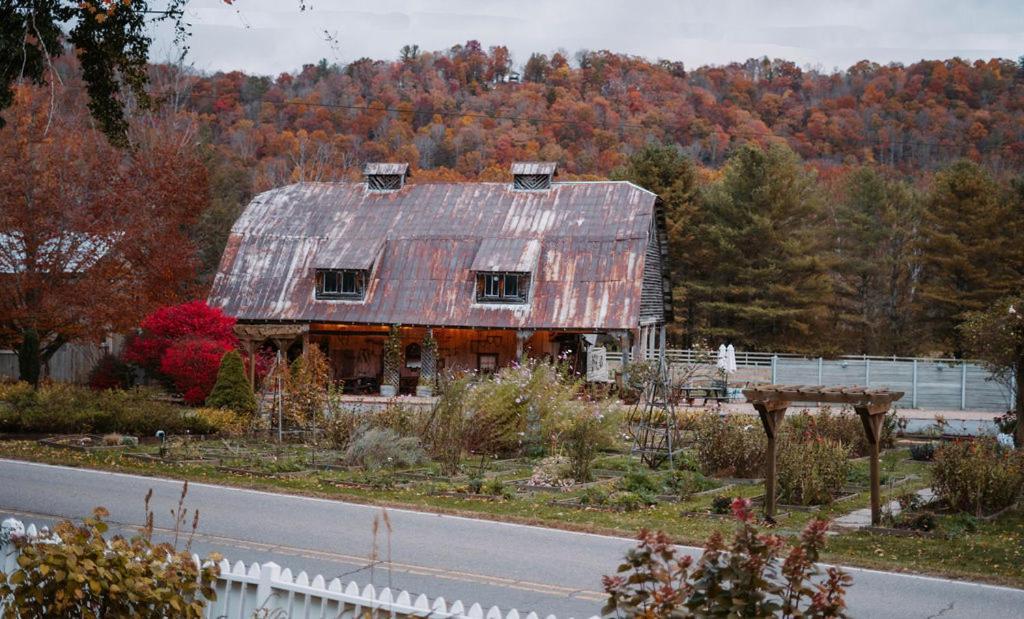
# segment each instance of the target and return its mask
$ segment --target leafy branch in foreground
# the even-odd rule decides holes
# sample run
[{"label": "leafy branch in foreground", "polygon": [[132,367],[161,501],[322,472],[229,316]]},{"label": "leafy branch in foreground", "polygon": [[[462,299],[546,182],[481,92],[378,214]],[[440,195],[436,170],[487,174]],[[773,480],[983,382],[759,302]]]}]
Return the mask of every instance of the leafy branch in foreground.
[{"label": "leafy branch in foreground", "polygon": [[641,530],[637,547],[628,551],[625,562],[619,566],[617,575],[603,577],[603,585],[610,598],[601,613],[607,615],[653,618],[668,617],[845,617],[845,591],[853,579],[837,567],[828,567],[824,579],[816,563],[825,544],[828,522],[820,520],[810,522],[800,536],[800,543],[787,549],[786,541],[778,535],[760,534],[754,526],[750,500],[738,498],[732,502],[732,510],[739,523],[732,542],[727,545],[720,533],[714,533],[707,541],[703,555],[697,561],[690,555],[681,555],[665,533]]},{"label": "leafy branch in foreground", "polygon": [[[183,506],[187,490],[186,482],[176,508],[170,512],[174,520],[174,543],[153,543],[153,514],[149,506],[152,490],[146,496],[146,524],[129,540],[118,534],[106,540],[108,510],[102,507],[95,508],[92,515],[77,526],[69,521],[60,522],[48,536],[32,539],[22,538],[16,541],[19,552],[18,568],[9,574],[0,573],[0,598],[4,603],[4,617],[40,617],[55,616],[71,618],[142,617],[202,617],[206,603],[216,599],[214,584],[219,574],[218,556],[212,555],[200,565],[188,552],[192,534],[181,552],[176,546],[188,512]],[[193,511],[192,535],[198,525],[198,511]]]}]

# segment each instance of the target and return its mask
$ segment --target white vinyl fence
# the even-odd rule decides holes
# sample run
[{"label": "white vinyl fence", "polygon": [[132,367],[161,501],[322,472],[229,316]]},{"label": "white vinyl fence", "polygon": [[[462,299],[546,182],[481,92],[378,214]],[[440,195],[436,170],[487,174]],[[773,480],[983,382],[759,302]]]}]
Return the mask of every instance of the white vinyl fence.
[{"label": "white vinyl fence", "polygon": [[[207,606],[205,616],[209,619],[250,619],[254,617],[288,617],[356,619],[366,617],[426,617],[445,619],[540,619],[535,612],[523,615],[514,609],[505,613],[495,606],[485,609],[477,602],[466,608],[462,601],[447,602],[441,596],[430,601],[425,594],[414,596],[406,591],[393,591],[386,587],[378,589],[369,584],[361,587],[354,581],[344,585],[336,578],[328,582],[320,574],[311,578],[303,571],[294,577],[291,571],[272,562],[245,564],[239,561],[232,565],[227,559],[220,561],[220,574],[215,586],[217,600]],[[4,521],[0,527],[0,570],[8,574],[17,569],[17,550],[12,540],[20,535],[36,540],[42,532],[32,523],[26,528],[21,522],[12,518]],[[193,554],[193,559],[198,565],[200,558]],[[0,600],[0,615],[3,611],[3,601]],[[556,619],[552,614],[546,619]]]},{"label": "white vinyl fence", "polygon": [[[906,394],[898,403],[899,408],[921,408],[941,410],[963,410],[1001,412],[1012,409],[1014,400],[1014,384],[1001,381],[977,361],[954,359],[865,356],[845,356],[832,359],[803,357],[799,355],[736,351],[736,358],[739,374],[730,381],[736,383],[762,383],[828,386],[861,386],[902,391]],[[696,363],[702,358],[694,350],[668,349],[664,353],[669,364],[680,366]],[[607,352],[607,359],[609,367],[620,368],[622,360],[621,352]]]}]

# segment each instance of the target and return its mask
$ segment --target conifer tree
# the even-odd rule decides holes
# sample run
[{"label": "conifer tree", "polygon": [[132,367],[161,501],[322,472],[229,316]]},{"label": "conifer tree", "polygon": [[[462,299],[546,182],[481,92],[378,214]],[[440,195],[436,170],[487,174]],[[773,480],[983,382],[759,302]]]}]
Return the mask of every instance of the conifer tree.
[{"label": "conifer tree", "polygon": [[242,359],[238,351],[232,350],[225,353],[222,358],[215,385],[206,400],[206,406],[230,409],[242,414],[252,414],[256,412],[257,403],[253,390],[246,377]]},{"label": "conifer tree", "polygon": [[908,354],[914,350],[916,343],[912,305],[917,264],[914,248],[920,220],[920,198],[907,183],[884,176],[876,167],[863,166],[854,170],[843,179],[840,196],[835,205],[833,240],[833,262],[835,302],[833,321],[845,352],[867,354]]},{"label": "conifer tree", "polygon": [[696,201],[697,178],[695,163],[672,145],[649,144],[631,156],[626,166],[612,176],[617,179],[627,180],[658,195],[662,201],[665,212],[668,238],[668,261],[670,278],[673,288],[673,299],[677,323],[675,327],[670,326],[670,335],[681,336],[685,346],[692,346],[697,335],[697,315],[694,300],[689,290],[688,283],[698,277],[698,273],[706,262],[695,231],[700,213]]},{"label": "conifer tree", "polygon": [[1022,283],[1019,263],[1020,241],[1009,232],[1021,215],[1013,212],[1012,201],[1000,192],[998,184],[986,170],[972,162],[964,160],[954,164],[937,175],[927,200],[920,247],[922,268],[918,315],[930,331],[932,351],[963,355],[963,342],[957,328],[968,312],[985,310],[1000,297],[1019,291]]},{"label": "conifer tree", "polygon": [[827,268],[822,199],[813,173],[805,170],[796,154],[784,145],[774,144],[763,150],[752,145],[740,148],[729,161],[720,180],[707,187],[700,196],[705,220],[696,232],[702,244],[707,244],[708,260],[706,276],[697,277],[690,284],[700,312],[706,316],[707,328],[702,331],[714,342],[728,341],[753,350],[816,351],[830,338],[825,329],[832,290]]}]

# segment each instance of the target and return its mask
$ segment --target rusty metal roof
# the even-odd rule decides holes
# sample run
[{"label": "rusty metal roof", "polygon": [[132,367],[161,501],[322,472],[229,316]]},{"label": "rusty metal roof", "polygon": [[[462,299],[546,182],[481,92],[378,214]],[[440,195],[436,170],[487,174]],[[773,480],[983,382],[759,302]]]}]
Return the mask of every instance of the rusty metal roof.
[{"label": "rusty metal roof", "polygon": [[[413,184],[391,193],[368,192],[364,183],[299,183],[256,195],[232,228],[210,296],[210,303],[243,321],[294,321],[482,327],[587,329],[600,330],[635,328],[638,323],[645,254],[655,208],[655,195],[628,182],[557,182],[547,192],[516,192],[506,183]],[[533,272],[530,303],[522,305],[477,304],[474,267],[478,257],[483,263],[525,265]],[[362,251],[375,256],[364,302],[317,300],[314,295],[315,268],[325,265],[354,269],[368,260],[353,258]]]},{"label": "rusty metal roof", "polygon": [[373,175],[398,175],[405,176],[409,175],[408,171],[409,165],[406,163],[390,163],[372,162],[365,164],[364,170],[364,176]]},{"label": "rusty metal roof", "polygon": [[556,168],[557,164],[554,162],[514,162],[511,167],[511,171],[513,175],[553,175],[557,174]]},{"label": "rusty metal roof", "polygon": [[329,238],[322,240],[317,249],[313,264],[313,268],[334,269],[370,270],[379,256],[384,244],[384,238]]},{"label": "rusty metal roof", "polygon": [[477,272],[494,272],[499,271],[531,273],[535,271],[540,252],[541,242],[537,239],[499,238],[488,238],[482,239],[470,269]]}]

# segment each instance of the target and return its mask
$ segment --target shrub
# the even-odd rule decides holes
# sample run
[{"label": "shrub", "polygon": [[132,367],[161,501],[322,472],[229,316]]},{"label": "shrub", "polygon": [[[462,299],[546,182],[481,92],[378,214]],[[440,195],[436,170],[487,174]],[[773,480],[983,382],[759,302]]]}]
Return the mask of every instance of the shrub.
[{"label": "shrub", "polygon": [[602,506],[608,504],[610,496],[607,489],[595,486],[591,486],[583,490],[579,497],[580,504],[586,506]]},{"label": "shrub", "polygon": [[657,500],[651,495],[637,492],[623,491],[617,491],[610,494],[608,500],[608,504],[622,511],[636,511],[645,507],[656,504]]},{"label": "shrub", "polygon": [[713,480],[709,479],[699,472],[687,470],[677,469],[671,475],[665,483],[666,488],[681,498],[685,499],[693,494],[713,489],[719,485]]},{"label": "shrub", "polygon": [[338,410],[326,418],[320,428],[329,445],[338,449],[346,449],[360,428],[360,415],[350,410]]},{"label": "shrub", "polygon": [[90,372],[88,378],[88,384],[93,390],[122,389],[130,387],[134,381],[133,370],[129,365],[117,357],[108,353],[103,355]]},{"label": "shrub", "polygon": [[628,470],[617,482],[618,489],[630,492],[647,494],[652,496],[660,493],[662,489],[662,485],[651,473],[644,469],[640,468]]},{"label": "shrub", "polygon": [[221,343],[208,339],[190,338],[173,343],[164,352],[159,366],[161,374],[169,379],[187,404],[200,405],[204,403],[214,386],[221,360],[227,350]]},{"label": "shrub", "polygon": [[487,480],[482,484],[481,491],[484,494],[495,496],[499,496],[505,499],[510,499],[514,497],[515,493],[515,489],[498,478],[492,478]]},{"label": "shrub", "polygon": [[364,414],[362,419],[372,428],[391,430],[401,436],[420,436],[423,424],[419,412],[414,408],[392,401],[383,408]]},{"label": "shrub", "polygon": [[306,428],[323,421],[324,412],[330,399],[335,395],[330,375],[330,365],[318,346],[310,346],[303,356],[294,360],[284,378],[285,390],[285,414],[290,422],[302,428]]},{"label": "shrub", "polygon": [[202,404],[212,389],[223,354],[237,345],[233,330],[235,320],[218,309],[211,308],[203,301],[193,301],[184,304],[160,308],[145,318],[141,323],[142,333],[130,340],[123,354],[125,360],[141,367],[150,374],[174,386],[189,404]]},{"label": "shrub", "polygon": [[189,339],[199,339],[208,340],[219,344],[222,351],[236,347],[237,341],[233,332],[234,318],[227,316],[219,309],[209,307],[204,301],[197,300],[178,305],[159,308],[144,319],[141,324],[142,333],[131,339],[124,353],[124,359],[151,372],[159,372],[164,354],[174,343]]},{"label": "shrub", "polygon": [[200,408],[191,411],[191,415],[195,417],[200,424],[210,427],[214,433],[226,436],[240,436],[249,431],[252,421],[251,417],[242,415],[228,408]]},{"label": "shrub", "polygon": [[439,463],[443,474],[454,475],[458,472],[465,439],[466,417],[466,400],[469,390],[469,379],[448,374],[440,379],[440,390],[438,403],[428,422],[424,433],[427,449],[433,459]]},{"label": "shrub", "polygon": [[245,368],[240,354],[232,349],[222,356],[215,384],[206,401],[207,407],[229,409],[237,413],[252,415],[257,411],[257,402],[252,388],[245,374]]},{"label": "shrub", "polygon": [[492,377],[486,377],[471,385],[465,402],[470,420],[465,436],[467,450],[479,454],[506,454],[518,451],[526,444],[532,450],[543,451],[541,437],[557,438],[557,427],[568,413],[565,408],[576,404],[574,400],[579,390],[579,384],[561,375],[555,367],[539,361],[531,361],[525,364],[502,368]]},{"label": "shrub", "polygon": [[970,441],[958,441],[941,445],[935,452],[932,470],[932,488],[937,497],[949,504],[954,509],[978,516],[999,510],[1013,504],[1020,496],[1024,482],[1024,456],[1021,452],[1001,447],[993,437],[980,437]]},{"label": "shrub", "polygon": [[359,465],[372,470],[384,468],[404,468],[420,464],[426,460],[426,456],[417,439],[413,437],[401,437],[392,430],[382,429],[367,429],[352,441],[345,453],[345,460],[350,464]]},{"label": "shrub", "polygon": [[918,461],[932,461],[938,444],[931,442],[927,443],[916,443],[911,445],[909,449],[910,453],[912,459]]},{"label": "shrub", "polygon": [[[202,618],[207,601],[216,600],[214,585],[219,571],[216,554],[202,564],[193,561],[187,543],[184,552],[167,543],[156,544],[152,540],[152,516],[147,500],[147,526],[130,540],[118,535],[106,540],[108,511],[99,507],[79,527],[65,520],[55,527],[53,537],[36,540],[21,539],[16,542],[19,547],[18,568],[8,574],[0,573],[0,600],[4,600],[5,617],[173,617]],[[183,523],[185,515],[180,506],[173,514],[177,521],[176,530]]]},{"label": "shrub", "polygon": [[[790,434],[803,436],[807,438],[819,437],[842,443],[848,446],[855,458],[870,455],[870,447],[861,421],[857,414],[848,412],[833,412],[831,408],[826,406],[821,408],[817,414],[812,414],[805,410],[785,420],[784,426]],[[886,416],[882,426],[880,449],[893,447],[896,422],[895,415],[891,414]]]},{"label": "shrub", "polygon": [[603,577],[604,590],[610,597],[601,615],[625,617],[725,617],[845,617],[845,590],[853,580],[838,568],[829,567],[823,578],[817,562],[826,542],[827,521],[814,520],[801,533],[799,545],[787,548],[786,540],[778,536],[761,534],[753,527],[749,501],[738,499],[732,505],[739,524],[729,545],[717,531],[707,541],[703,555],[695,561],[688,553],[677,557],[678,550],[664,533],[640,532],[638,546],[628,552],[616,575]]},{"label": "shrub", "polygon": [[777,458],[777,474],[780,500],[784,503],[798,505],[817,505],[830,503],[845,483],[849,467],[849,447],[839,442],[827,438],[815,437],[805,440],[798,440],[788,437],[780,442]]},{"label": "shrub", "polygon": [[721,417],[713,413],[704,413],[695,424],[696,456],[702,472],[706,475],[724,475],[745,478],[757,477],[762,474],[765,459],[766,439],[758,421],[752,417],[740,416]]},{"label": "shrub", "polygon": [[591,465],[599,450],[613,445],[617,426],[617,419],[609,407],[587,402],[568,402],[554,411],[548,425],[553,433],[553,441],[557,442],[570,460],[570,476],[579,482],[592,481]]},{"label": "shrub", "polygon": [[63,383],[47,383],[34,390],[26,384],[0,388],[0,432],[60,434],[83,433],[118,433],[151,437],[157,430],[163,430],[169,434],[197,433],[203,434],[217,431],[203,419],[194,415],[191,410],[156,398],[157,392],[147,389],[95,391],[84,387]]}]

